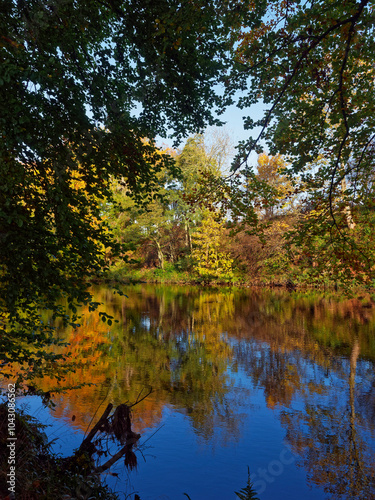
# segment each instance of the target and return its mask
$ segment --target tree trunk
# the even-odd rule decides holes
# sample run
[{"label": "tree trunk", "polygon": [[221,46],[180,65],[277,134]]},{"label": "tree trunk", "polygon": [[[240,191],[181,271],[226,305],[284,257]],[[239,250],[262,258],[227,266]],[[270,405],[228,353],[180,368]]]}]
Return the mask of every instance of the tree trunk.
[{"label": "tree trunk", "polygon": [[186,247],[187,245],[191,254],[192,252],[192,244],[190,230],[190,226],[188,222],[188,221],[185,220],[185,224],[186,240]]},{"label": "tree trunk", "polygon": [[[349,229],[352,230],[354,229],[356,225],[353,219],[351,209],[349,205],[348,205],[344,208],[344,212],[346,219],[347,224]],[[344,177],[341,182],[341,184],[342,192],[345,193],[346,189],[346,181]]]},{"label": "tree trunk", "polygon": [[157,247],[157,251],[158,255],[159,265],[161,269],[164,269],[164,257],[161,246],[159,242],[155,240],[156,245]]}]

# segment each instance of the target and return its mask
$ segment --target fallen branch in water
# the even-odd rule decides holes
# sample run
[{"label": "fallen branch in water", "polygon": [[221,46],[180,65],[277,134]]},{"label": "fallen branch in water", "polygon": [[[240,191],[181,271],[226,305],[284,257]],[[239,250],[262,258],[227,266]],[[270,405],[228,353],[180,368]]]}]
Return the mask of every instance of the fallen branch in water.
[{"label": "fallen branch in water", "polygon": [[113,407],[113,404],[109,403],[106,409],[98,421],[88,435],[82,442],[80,446],[79,451],[89,451],[90,445],[92,445],[92,440],[95,436],[97,432],[101,430],[104,426]]},{"label": "fallen branch in water", "polygon": [[[124,403],[119,405],[111,415],[113,404],[109,404],[98,421],[81,444],[75,455],[79,457],[83,453],[88,454],[87,459],[91,464],[92,474],[99,474],[107,470],[120,459],[125,455],[125,466],[133,470],[137,465],[137,458],[133,450],[133,446],[137,443],[141,435],[132,431],[131,424],[131,408],[138,404],[151,394],[152,390],[151,388],[147,394],[141,398],[142,390],[134,403],[130,405]],[[97,467],[93,467],[93,456],[96,452],[99,456],[103,453],[101,449],[103,439],[107,436],[113,436],[124,446],[105,463]],[[97,433],[104,433],[103,437],[93,441]]]}]

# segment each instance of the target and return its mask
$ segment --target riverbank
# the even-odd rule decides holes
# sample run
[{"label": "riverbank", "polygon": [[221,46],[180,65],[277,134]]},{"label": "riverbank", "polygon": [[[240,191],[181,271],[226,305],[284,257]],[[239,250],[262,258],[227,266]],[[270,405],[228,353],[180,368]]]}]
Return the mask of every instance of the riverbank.
[{"label": "riverbank", "polygon": [[125,283],[140,283],[138,282],[169,284],[188,285],[222,286],[257,287],[294,287],[294,281],[287,277],[282,277],[277,282],[273,279],[267,279],[259,277],[250,279],[245,275],[238,273],[234,275],[232,279],[205,278],[186,271],[182,271],[167,262],[163,269],[154,267],[150,268],[142,267],[143,268],[129,267],[117,263],[106,272],[104,276],[106,281]]},{"label": "riverbank", "polygon": [[9,402],[0,403],[0,498],[6,500],[49,500],[53,498],[67,500],[93,498],[97,499],[118,500],[118,496],[114,493],[101,481],[100,474],[93,473],[93,463],[89,453],[83,452],[79,449],[72,457],[62,458],[53,452],[45,431],[47,427],[35,418],[19,408],[10,408]]},{"label": "riverbank", "polygon": [[349,283],[342,285],[323,279],[309,282],[302,278],[304,277],[281,275],[277,278],[275,276],[265,277],[256,277],[250,278],[242,274],[237,273],[232,280],[216,279],[206,279],[192,274],[187,271],[181,271],[177,269],[172,265],[167,263],[164,269],[158,268],[138,268],[128,267],[118,263],[108,269],[104,276],[104,281],[108,283],[133,284],[141,283],[189,286],[199,285],[216,287],[261,288],[284,288],[290,291],[300,290],[307,292],[313,290],[326,290],[339,293],[351,297],[357,297],[370,296],[375,302],[375,286],[370,286],[366,287]]}]

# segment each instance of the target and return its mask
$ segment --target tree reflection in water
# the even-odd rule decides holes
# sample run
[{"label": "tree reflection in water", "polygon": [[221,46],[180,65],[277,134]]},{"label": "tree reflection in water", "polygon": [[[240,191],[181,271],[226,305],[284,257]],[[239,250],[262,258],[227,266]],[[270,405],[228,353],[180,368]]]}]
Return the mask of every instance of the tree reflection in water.
[{"label": "tree reflection in water", "polygon": [[[322,312],[322,303],[318,309],[319,323],[313,308],[303,322],[304,328],[299,330],[295,323],[301,311],[297,308],[295,317],[278,323],[274,320],[281,317],[274,313],[263,315],[259,312],[258,321],[254,323],[251,342],[240,342],[236,349],[235,358],[257,385],[263,388],[267,403],[270,408],[279,407],[282,424],[286,429],[286,441],[295,455],[299,456],[298,464],[306,469],[309,482],[322,487],[331,499],[375,499],[375,472],[374,449],[375,425],[373,399],[374,375],[373,364],[365,361],[361,364],[361,384],[356,383],[357,366],[361,351],[361,342],[367,349],[373,330],[373,315],[367,318],[362,309],[357,307],[358,316],[352,308],[353,300],[341,303],[341,311],[338,304],[334,305],[337,314],[335,323],[330,313],[327,319]],[[368,337],[361,329],[361,338],[357,337],[359,323],[368,326]],[[340,320],[348,320],[348,315],[350,319],[346,333]],[[345,341],[337,342],[337,337],[345,335]],[[343,351],[349,355],[332,357]],[[372,381],[369,389],[365,383],[368,379]],[[266,347],[260,348],[260,342],[267,342]],[[328,329],[330,324],[336,325],[333,330]],[[337,348],[326,348],[336,343]],[[373,357],[375,353],[366,351]],[[361,412],[355,410],[361,407]]]},{"label": "tree reflection in water", "polygon": [[[86,380],[96,384],[56,396],[57,407],[56,414],[70,420],[72,414],[78,416],[72,425],[85,429],[90,419],[104,399],[118,403],[135,400],[142,389],[152,387],[154,393],[136,407],[133,426],[136,433],[157,426],[161,422],[164,409],[169,406],[188,417],[195,432],[203,440],[209,442],[219,439],[222,446],[229,446],[240,440],[244,415],[249,413],[252,389],[234,387],[233,378],[239,368],[247,375],[254,387],[262,390],[269,410],[279,415],[286,432],[286,442],[299,457],[299,464],[305,468],[310,482],[321,487],[333,498],[375,498],[374,473],[375,424],[374,411],[374,368],[375,352],[374,340],[375,313],[370,301],[365,308],[359,300],[339,300],[334,296],[263,291],[170,287],[139,285],[123,289],[128,297],[121,297],[104,288],[97,288],[95,300],[105,303],[106,312],[119,321],[110,327],[99,320],[97,315],[84,310],[84,322],[78,330],[67,329],[63,334],[77,365],[77,371],[69,375],[64,384],[73,386]],[[45,378],[40,384],[46,391],[57,384]]]}]

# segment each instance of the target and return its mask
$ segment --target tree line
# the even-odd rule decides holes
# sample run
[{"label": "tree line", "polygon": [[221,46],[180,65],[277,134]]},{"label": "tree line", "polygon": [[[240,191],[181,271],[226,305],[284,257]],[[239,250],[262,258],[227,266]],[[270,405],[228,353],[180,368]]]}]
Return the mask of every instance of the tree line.
[{"label": "tree line", "polygon": [[[114,201],[105,206],[104,213],[110,229],[123,250],[117,259],[108,252],[107,261],[111,268],[110,277],[120,279],[139,278],[164,281],[235,282],[278,284],[340,286],[349,287],[370,282],[371,267],[367,276],[361,272],[362,260],[358,252],[339,252],[340,241],[332,242],[332,234],[324,224],[323,207],[319,208],[306,198],[305,180],[290,175],[290,164],[284,155],[259,154],[251,175],[230,174],[225,168],[225,159],[231,155],[230,138],[225,131],[219,129],[207,133],[190,136],[182,150],[164,149],[164,153],[173,157],[178,175],[173,178],[164,167],[158,174],[158,186],[152,193],[152,201],[138,205],[125,183],[117,180],[112,185]],[[375,218],[367,213],[365,218],[362,204],[348,205],[342,198],[335,209],[336,222],[340,219],[341,229],[350,233],[351,240],[345,244],[368,245],[367,257],[373,258],[372,231]],[[343,197],[349,184],[342,180]],[[310,168],[318,168],[320,159]],[[315,231],[310,230],[313,219]],[[336,252],[330,247],[337,244]]]}]

